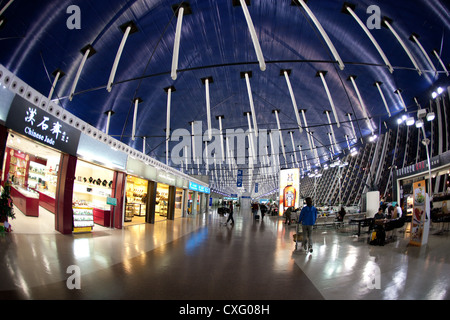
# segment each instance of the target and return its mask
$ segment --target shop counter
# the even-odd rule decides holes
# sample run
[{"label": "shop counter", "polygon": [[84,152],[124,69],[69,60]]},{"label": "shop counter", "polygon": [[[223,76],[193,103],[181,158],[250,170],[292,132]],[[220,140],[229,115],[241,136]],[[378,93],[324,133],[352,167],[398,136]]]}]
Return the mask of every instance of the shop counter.
[{"label": "shop counter", "polygon": [[93,209],[94,223],[98,224],[105,227],[110,227],[111,225],[111,210],[109,209],[107,210],[99,208],[94,207]]},{"label": "shop counter", "polygon": [[27,216],[31,216],[38,217],[39,215],[39,194],[35,192],[29,191],[21,187],[17,186],[11,186],[11,197],[13,198],[14,204],[21,212]]},{"label": "shop counter", "polygon": [[54,196],[53,197],[49,194],[46,193],[42,191],[37,190],[35,191],[39,193],[39,205],[49,211],[53,213],[55,213],[55,204],[56,202]]}]

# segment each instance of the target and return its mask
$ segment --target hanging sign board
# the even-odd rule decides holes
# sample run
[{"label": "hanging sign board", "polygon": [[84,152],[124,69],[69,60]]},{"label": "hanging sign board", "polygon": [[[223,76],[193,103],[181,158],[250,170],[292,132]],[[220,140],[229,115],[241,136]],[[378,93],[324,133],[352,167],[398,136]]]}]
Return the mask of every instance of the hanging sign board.
[{"label": "hanging sign board", "polygon": [[72,127],[68,124],[37,107],[20,96],[16,95],[12,102],[8,115],[6,123],[6,127],[47,146],[71,155],[76,156],[80,135],[80,131]]}]

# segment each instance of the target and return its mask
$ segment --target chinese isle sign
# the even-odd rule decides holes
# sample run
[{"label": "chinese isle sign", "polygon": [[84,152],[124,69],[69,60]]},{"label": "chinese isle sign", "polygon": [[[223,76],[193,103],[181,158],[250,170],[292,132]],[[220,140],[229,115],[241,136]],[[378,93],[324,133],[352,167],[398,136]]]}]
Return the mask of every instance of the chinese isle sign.
[{"label": "chinese isle sign", "polygon": [[76,156],[80,135],[80,131],[72,127],[68,124],[37,107],[18,95],[16,95],[11,105],[6,123],[6,127],[26,136],[45,145],[66,153]]}]

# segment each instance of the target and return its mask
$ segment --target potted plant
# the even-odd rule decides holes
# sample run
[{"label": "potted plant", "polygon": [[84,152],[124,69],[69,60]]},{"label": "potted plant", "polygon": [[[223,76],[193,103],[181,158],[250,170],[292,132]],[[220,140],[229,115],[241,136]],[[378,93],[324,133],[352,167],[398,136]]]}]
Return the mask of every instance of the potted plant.
[{"label": "potted plant", "polygon": [[5,222],[7,223],[9,218],[14,219],[15,217],[13,204],[13,200],[10,195],[10,193],[11,187],[9,182],[6,182],[4,188],[3,186],[1,190],[0,203],[0,224],[3,226]]}]

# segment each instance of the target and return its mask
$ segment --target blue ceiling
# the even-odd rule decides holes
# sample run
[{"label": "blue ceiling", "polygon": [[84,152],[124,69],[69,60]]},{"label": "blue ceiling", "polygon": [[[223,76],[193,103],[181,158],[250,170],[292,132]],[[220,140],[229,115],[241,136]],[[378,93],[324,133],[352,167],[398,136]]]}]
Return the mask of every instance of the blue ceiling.
[{"label": "blue ceiling", "polygon": [[[311,0],[306,3],[320,22],[343,60],[345,68],[341,70],[311,19],[300,5],[292,5],[290,0],[251,0],[248,7],[267,66],[265,71],[260,70],[242,7],[233,5],[233,0],[188,0],[192,13],[183,17],[177,79],[173,81],[170,75],[177,19],[172,8],[181,2],[162,0],[29,1],[14,0],[2,14],[0,63],[47,97],[53,81],[52,73],[58,68],[65,73],[56,86],[53,97],[67,110],[101,130],[105,130],[107,119],[105,112],[113,109],[109,134],[142,151],[142,139],[131,140],[133,101],[137,96],[143,100],[139,108],[136,135],[147,137],[146,153],[164,163],[167,94],[163,89],[173,85],[176,90],[171,97],[171,129],[183,128],[190,129],[189,121],[202,121],[206,131],[205,87],[200,79],[207,77],[214,78],[210,87],[212,126],[218,128],[217,115],[224,115],[223,128],[249,128],[244,112],[250,111],[246,82],[240,75],[243,71],[252,71],[251,84],[257,122],[260,129],[277,129],[277,124],[272,110],[279,109],[281,126],[287,151],[292,151],[288,130],[294,130],[295,143],[309,149],[306,134],[296,130],[296,118],[286,82],[279,70],[288,69],[298,108],[307,110],[305,115],[315,140],[319,156],[329,155],[328,121],[323,111],[331,109],[322,81],[316,75],[319,70],[327,71],[326,80],[342,126],[334,125],[336,139],[343,149],[347,146],[343,135],[354,136],[346,114],[352,113],[358,143],[370,133],[363,115],[363,111],[349,76],[354,75],[376,133],[394,123],[395,116],[403,112],[400,96],[393,92],[400,88],[409,112],[417,109],[414,97],[426,108],[430,89],[449,80],[438,60],[431,52],[434,48],[447,66],[450,61],[450,25],[449,2],[442,0],[387,1],[377,0],[353,0],[355,14],[365,23],[371,15],[365,11],[371,4],[381,8],[381,17],[387,17],[415,58],[423,74],[419,75],[408,56],[389,29],[383,26],[370,31],[395,69],[391,74],[375,47],[352,16],[341,13],[345,1],[329,0]],[[132,20],[139,30],[129,35],[120,60],[111,93],[105,89],[123,33],[119,27]],[[86,60],[72,101],[67,99],[83,55],[79,51],[89,43],[97,52]],[[65,11],[71,4],[80,7],[80,29],[69,29],[66,23],[73,13]],[[418,45],[408,39],[415,32],[439,73],[435,74]],[[379,80],[392,116],[389,117],[378,90],[373,84]],[[0,10],[10,1],[4,0],[0,2]]]}]

